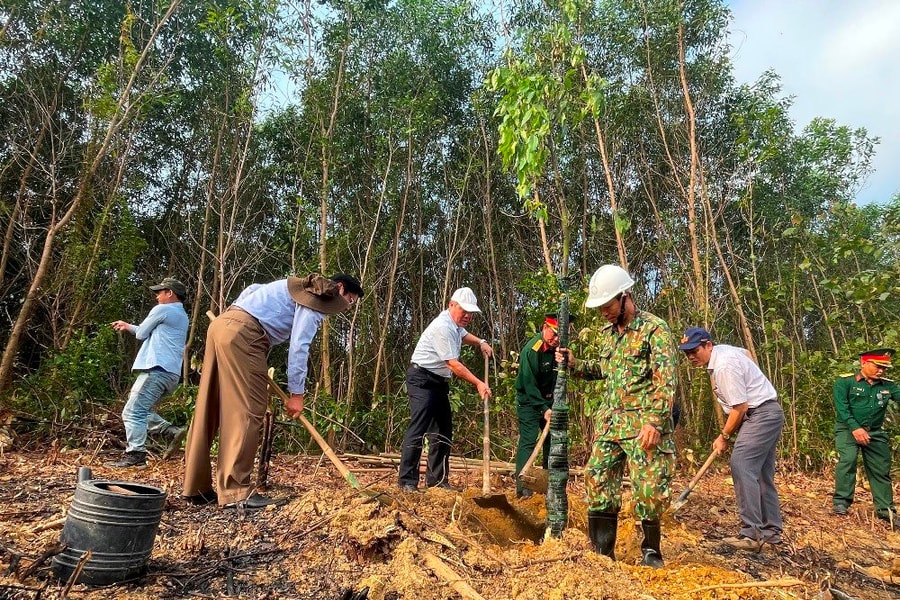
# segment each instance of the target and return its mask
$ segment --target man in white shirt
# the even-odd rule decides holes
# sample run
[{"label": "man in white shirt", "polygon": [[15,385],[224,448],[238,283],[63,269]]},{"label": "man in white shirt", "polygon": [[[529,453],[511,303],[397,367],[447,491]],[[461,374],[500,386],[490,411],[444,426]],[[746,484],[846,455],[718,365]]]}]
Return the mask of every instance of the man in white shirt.
[{"label": "man in white shirt", "polygon": [[459,377],[474,385],[483,399],[492,397],[487,381],[480,381],[458,358],[463,343],[479,347],[485,356],[492,356],[492,350],[489,342],[465,331],[475,313],[480,312],[475,295],[469,287],[462,287],[453,293],[447,309],[441,312],[426,328],[421,335],[411,358],[411,364],[407,371],[406,381],[410,402],[411,420],[403,441],[399,471],[399,486],[404,491],[413,492],[417,490],[419,479],[419,464],[425,435],[429,437],[429,451],[425,479],[426,487],[451,488],[448,481],[450,448],[452,441],[452,411],[449,400],[449,383],[451,376]]},{"label": "man in white shirt", "polygon": [[774,482],[776,449],[784,424],[784,415],[773,386],[744,349],[722,344],[715,345],[710,334],[705,328],[693,327],[686,330],[679,346],[694,367],[707,367],[712,377],[714,395],[728,417],[722,431],[712,444],[715,453],[722,454],[730,442],[734,442],[730,463],[741,524],[740,534],[722,540],[735,548],[759,551],[764,543],[780,544],[783,525],[778,495]]}]

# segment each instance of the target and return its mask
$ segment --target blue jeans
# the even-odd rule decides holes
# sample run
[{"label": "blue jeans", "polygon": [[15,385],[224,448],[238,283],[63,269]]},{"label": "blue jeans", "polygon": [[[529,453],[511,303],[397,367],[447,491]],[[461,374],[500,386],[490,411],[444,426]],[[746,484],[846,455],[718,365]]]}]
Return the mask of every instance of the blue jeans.
[{"label": "blue jeans", "polygon": [[145,444],[148,431],[155,433],[163,432],[171,424],[151,410],[161,398],[175,390],[180,380],[180,376],[166,371],[140,372],[131,389],[128,399],[122,413],[122,417],[126,432],[127,445],[126,452],[145,451]]}]

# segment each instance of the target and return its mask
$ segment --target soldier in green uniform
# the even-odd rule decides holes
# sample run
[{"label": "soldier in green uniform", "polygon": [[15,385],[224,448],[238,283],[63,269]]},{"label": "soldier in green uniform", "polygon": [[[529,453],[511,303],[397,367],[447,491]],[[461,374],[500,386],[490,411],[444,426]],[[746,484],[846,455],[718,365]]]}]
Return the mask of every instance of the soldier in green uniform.
[{"label": "soldier in green uniform", "polygon": [[858,454],[862,454],[863,464],[873,497],[876,516],[881,519],[891,521],[896,520],[896,509],[893,502],[892,483],[890,478],[891,452],[888,433],[882,428],[886,412],[890,403],[900,401],[900,386],[884,377],[885,370],[891,367],[891,358],[896,351],[892,349],[875,349],[860,354],[861,367],[858,373],[837,377],[833,387],[833,395],[837,416],[835,431],[835,443],[839,458],[835,473],[835,489],[833,497],[833,512],[844,516],[853,502],[855,486]]},{"label": "soldier in green uniform", "polygon": [[[520,353],[518,373],[515,383],[519,435],[516,459],[516,493],[518,497],[528,497],[532,494],[531,490],[524,488],[518,477],[535,447],[540,432],[550,417],[550,411],[553,401],[553,392],[556,381],[556,364],[554,355],[559,343],[558,323],[557,316],[548,314],[545,318],[540,332],[529,340]],[[549,455],[550,440],[548,435],[543,445],[543,453],[542,466],[546,468]]]},{"label": "soldier in green uniform", "polygon": [[585,473],[588,508],[589,535],[597,551],[614,559],[618,515],[621,505],[621,486],[626,465],[629,471],[636,516],[642,520],[642,565],[658,568],[664,565],[660,547],[660,517],[669,505],[670,487],[675,465],[675,451],[671,413],[674,397],[676,356],[671,332],[666,322],[654,315],[637,309],[630,292],[634,282],[627,272],[615,265],[605,265],[596,271],[590,281],[586,308],[598,307],[607,324],[598,329],[586,329],[581,335],[587,357],[577,361],[567,349],[560,349],[558,359],[566,355],[575,376],[604,379],[605,386],[595,418],[595,440]]}]

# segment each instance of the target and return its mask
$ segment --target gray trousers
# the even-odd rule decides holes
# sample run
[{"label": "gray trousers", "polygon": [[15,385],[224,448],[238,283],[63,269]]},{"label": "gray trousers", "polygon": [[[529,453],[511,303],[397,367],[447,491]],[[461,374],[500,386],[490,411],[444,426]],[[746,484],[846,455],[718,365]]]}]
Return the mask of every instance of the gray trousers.
[{"label": "gray trousers", "polygon": [[730,460],[730,466],[736,494],[741,527],[740,534],[758,541],[780,542],[783,525],[778,495],[774,482],[776,449],[784,424],[784,413],[778,401],[769,401],[756,408],[749,410],[737,436]]}]

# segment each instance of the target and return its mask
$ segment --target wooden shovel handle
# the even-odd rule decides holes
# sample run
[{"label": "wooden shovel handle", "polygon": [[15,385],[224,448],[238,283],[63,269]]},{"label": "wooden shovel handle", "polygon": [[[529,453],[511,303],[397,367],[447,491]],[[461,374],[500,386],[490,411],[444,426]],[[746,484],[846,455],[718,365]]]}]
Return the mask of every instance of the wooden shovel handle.
[{"label": "wooden shovel handle", "polygon": [[550,426],[550,420],[547,421],[539,437],[535,447],[528,459],[520,474],[520,475],[525,474],[531,469],[536,458],[540,451],[549,432]]},{"label": "wooden shovel handle", "polygon": [[677,510],[684,505],[689,495],[717,457],[719,453],[714,450],[710,454],[704,463],[689,483],[686,489],[681,493],[677,499],[672,505],[672,510]]},{"label": "wooden shovel handle", "polygon": [[[490,412],[489,401],[486,396],[483,400],[484,422],[483,447],[483,482],[482,491],[484,495],[489,495],[491,490],[490,477],[490,426],[489,422],[490,418]],[[488,384],[489,372],[489,358],[486,354],[484,357],[484,381],[486,385]]]}]

